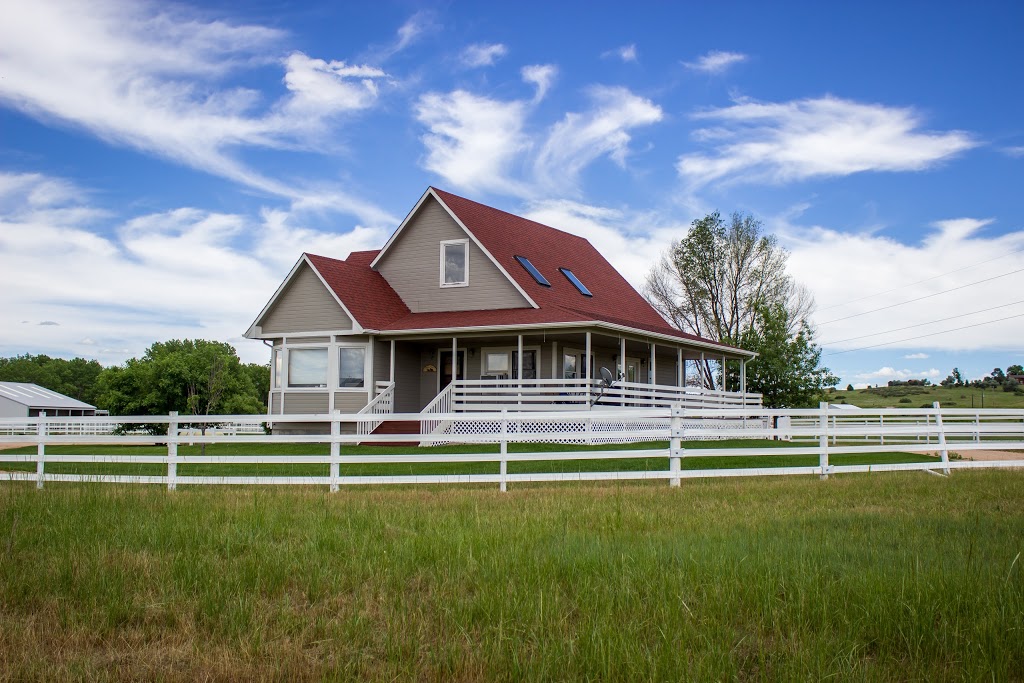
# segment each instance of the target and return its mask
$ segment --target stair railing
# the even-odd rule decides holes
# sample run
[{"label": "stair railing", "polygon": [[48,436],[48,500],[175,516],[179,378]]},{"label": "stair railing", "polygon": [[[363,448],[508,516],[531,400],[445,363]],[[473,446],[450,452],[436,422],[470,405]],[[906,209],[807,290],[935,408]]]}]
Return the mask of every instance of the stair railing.
[{"label": "stair railing", "polygon": [[[376,397],[360,410],[358,414],[371,414],[375,415],[390,414],[394,413],[394,396],[395,382],[376,382],[378,393]],[[362,435],[371,434],[384,420],[367,420],[358,422],[356,426],[357,434]]]}]

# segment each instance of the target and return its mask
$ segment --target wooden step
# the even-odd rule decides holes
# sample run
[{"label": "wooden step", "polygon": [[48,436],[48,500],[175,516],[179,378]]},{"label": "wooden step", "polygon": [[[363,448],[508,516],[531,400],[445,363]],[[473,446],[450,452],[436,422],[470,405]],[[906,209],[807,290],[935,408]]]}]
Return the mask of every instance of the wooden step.
[{"label": "wooden step", "polygon": [[[371,434],[417,434],[420,432],[421,422],[414,420],[408,421],[389,421],[381,422]],[[419,443],[413,442],[365,442],[360,445],[375,446],[417,447]]]}]

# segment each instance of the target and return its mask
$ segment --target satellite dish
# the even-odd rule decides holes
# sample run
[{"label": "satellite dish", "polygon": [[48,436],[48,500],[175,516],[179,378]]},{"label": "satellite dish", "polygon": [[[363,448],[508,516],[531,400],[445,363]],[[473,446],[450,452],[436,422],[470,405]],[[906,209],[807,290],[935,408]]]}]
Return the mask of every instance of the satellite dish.
[{"label": "satellite dish", "polygon": [[606,367],[600,367],[600,374],[603,382],[605,386],[610,387],[614,384],[614,379],[613,375],[610,370]]}]

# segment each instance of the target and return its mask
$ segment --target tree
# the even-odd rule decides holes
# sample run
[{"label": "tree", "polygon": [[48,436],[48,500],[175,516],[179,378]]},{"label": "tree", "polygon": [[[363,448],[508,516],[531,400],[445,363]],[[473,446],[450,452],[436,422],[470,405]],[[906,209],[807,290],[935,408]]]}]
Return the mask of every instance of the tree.
[{"label": "tree", "polygon": [[173,410],[186,414],[202,415],[219,414],[258,414],[266,411],[266,395],[254,384],[254,373],[241,364],[233,347],[223,342],[187,339],[153,343],[142,357],[130,359],[124,365],[107,368],[100,377],[101,400],[111,413],[125,415],[165,414]]},{"label": "tree", "polygon": [[1024,374],[1024,366],[1019,364],[1015,364],[1007,367],[1006,372],[1007,375],[1020,375]]},{"label": "tree", "polygon": [[848,385],[846,389],[846,390],[851,392],[854,391],[854,388],[852,384],[853,383],[849,384]]},{"label": "tree", "polygon": [[834,386],[839,380],[828,369],[820,366],[821,349],[813,343],[813,333],[807,321],[800,322],[795,334],[791,332],[792,324],[785,306],[778,304],[759,308],[752,323],[740,337],[739,344],[744,348],[758,353],[758,357],[747,366],[747,389],[762,394],[765,406],[774,408],[810,406],[826,387]]},{"label": "tree", "polygon": [[[808,318],[813,308],[813,301],[805,287],[796,283],[786,272],[788,254],[772,235],[763,235],[761,223],[749,215],[733,214],[728,223],[716,212],[693,222],[687,236],[675,242],[648,274],[644,289],[646,298],[674,326],[686,332],[760,353],[748,366],[748,387],[765,392],[768,406],[768,395],[785,397],[783,405],[791,405],[803,392],[795,387],[818,387],[812,393],[838,381],[826,368],[819,368],[820,349],[815,346]],[[710,362],[706,362],[701,372],[707,385],[715,385]],[[779,383],[777,388],[769,387],[768,378]],[[810,369],[805,365],[810,358],[815,364]],[[765,345],[768,338],[777,346]],[[752,379],[756,376],[763,378],[764,382]]]},{"label": "tree", "polygon": [[41,355],[26,354],[9,358],[0,358],[0,381],[23,382],[35,384],[93,405],[98,405],[96,383],[103,368],[98,361],[76,358],[69,360]]}]

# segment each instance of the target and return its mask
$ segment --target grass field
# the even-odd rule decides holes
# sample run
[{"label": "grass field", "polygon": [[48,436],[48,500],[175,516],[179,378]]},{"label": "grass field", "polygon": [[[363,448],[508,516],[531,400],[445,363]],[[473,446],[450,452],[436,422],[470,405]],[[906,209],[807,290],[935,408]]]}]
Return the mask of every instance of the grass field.
[{"label": "grass field", "polygon": [[947,388],[939,386],[921,387],[903,387],[883,387],[850,391],[838,390],[826,394],[824,399],[832,403],[848,403],[864,408],[911,408],[932,407],[933,402],[938,401],[944,408],[1015,408],[1024,409],[1024,393],[1006,392],[1000,389],[985,389],[959,387]]},{"label": "grass field", "polygon": [[148,486],[0,484],[0,680],[134,680],[141,679],[518,681],[523,680],[1019,680],[1024,674],[1024,475],[1014,472],[960,472],[947,479],[916,473],[806,478],[688,481],[676,490],[663,485],[523,486],[508,494],[481,488],[351,489],[186,488],[173,493]]}]

